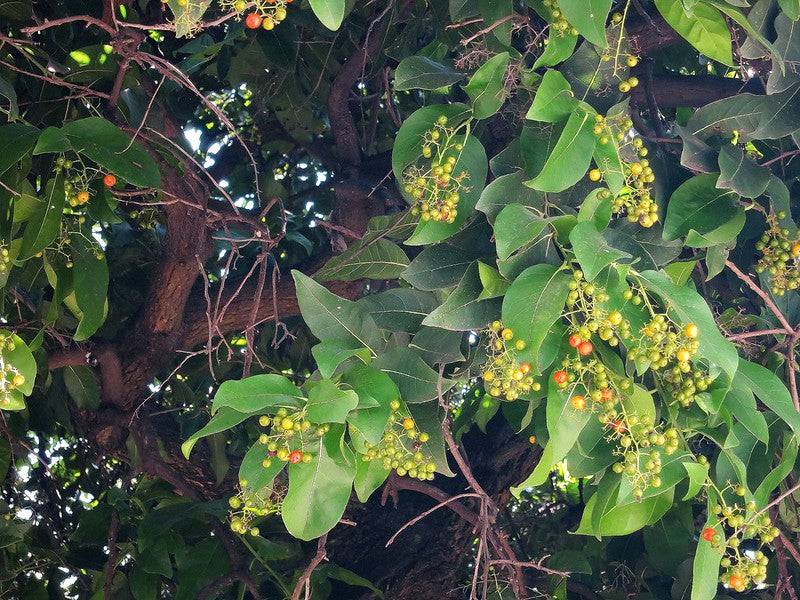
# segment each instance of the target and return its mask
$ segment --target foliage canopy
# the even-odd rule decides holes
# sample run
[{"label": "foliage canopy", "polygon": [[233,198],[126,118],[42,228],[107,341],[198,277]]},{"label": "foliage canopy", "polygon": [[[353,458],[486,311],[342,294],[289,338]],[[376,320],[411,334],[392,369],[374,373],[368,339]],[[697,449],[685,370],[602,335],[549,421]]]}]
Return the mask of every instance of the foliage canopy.
[{"label": "foliage canopy", "polygon": [[157,0],[45,3],[0,0],[0,474],[0,598],[287,598],[555,598],[618,599],[796,598],[800,567],[796,345],[800,338],[800,235],[796,224],[800,113],[800,4],[794,0],[451,0],[359,2],[340,0]]}]

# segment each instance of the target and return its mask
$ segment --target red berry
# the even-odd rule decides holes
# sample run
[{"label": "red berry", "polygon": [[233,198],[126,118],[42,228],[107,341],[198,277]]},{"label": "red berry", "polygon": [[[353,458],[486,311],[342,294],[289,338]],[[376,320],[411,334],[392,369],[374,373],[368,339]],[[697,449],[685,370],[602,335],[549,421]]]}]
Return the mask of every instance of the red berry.
[{"label": "red berry", "polygon": [[616,432],[619,433],[623,433],[626,429],[625,425],[624,425],[623,421],[619,420],[616,420],[609,423],[610,427]]},{"label": "red berry", "polygon": [[302,452],[298,450],[293,450],[289,455],[289,462],[293,464],[299,463],[302,459]]},{"label": "red berry", "polygon": [[708,542],[711,542],[716,534],[715,529],[711,527],[707,527],[703,530],[702,535],[703,539]]},{"label": "red berry", "polygon": [[581,343],[583,341],[581,337],[577,334],[572,334],[571,336],[570,334],[568,341],[570,346],[574,348],[577,348]]},{"label": "red berry", "polygon": [[611,400],[613,397],[613,392],[611,388],[605,388],[601,390],[601,402],[605,402]]},{"label": "red berry", "polygon": [[106,174],[103,179],[103,182],[106,187],[110,188],[116,185],[117,180],[115,176],[112,174]]},{"label": "red berry", "polygon": [[562,384],[568,382],[568,375],[566,371],[562,370],[558,370],[553,373],[553,380],[558,384]]},{"label": "red berry", "polygon": [[246,16],[245,23],[246,27],[250,29],[256,29],[260,27],[262,23],[262,18],[259,14],[255,13],[251,13]]},{"label": "red berry", "polygon": [[593,345],[588,341],[583,341],[577,346],[578,351],[582,356],[586,356],[590,354],[593,350]]}]

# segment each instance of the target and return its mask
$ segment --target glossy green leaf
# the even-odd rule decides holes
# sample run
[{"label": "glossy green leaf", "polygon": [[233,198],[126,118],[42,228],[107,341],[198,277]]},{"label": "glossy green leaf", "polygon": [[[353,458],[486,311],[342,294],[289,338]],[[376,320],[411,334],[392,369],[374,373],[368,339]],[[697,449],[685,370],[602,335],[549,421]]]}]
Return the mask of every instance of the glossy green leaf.
[{"label": "glossy green leaf", "polygon": [[720,190],[717,186],[718,174],[700,174],[686,181],[674,191],[668,203],[663,232],[664,239],[673,240],[686,235],[693,230],[701,234],[709,233],[734,218],[738,212],[737,194],[729,190]]},{"label": "glossy green leaf", "polygon": [[353,390],[340,389],[332,380],[320,380],[311,387],[308,394],[307,413],[310,420],[316,423],[344,423],[349,412],[357,407],[359,400],[358,395]]},{"label": "glossy green leaf", "polygon": [[364,278],[371,279],[396,279],[404,272],[409,263],[407,256],[399,246],[388,239],[372,236],[366,236],[349,246],[343,253],[330,259],[313,277],[318,281],[351,281]]},{"label": "glossy green leaf", "polygon": [[669,25],[701,53],[728,66],[733,66],[731,35],[728,29],[726,21],[718,9],[703,3],[696,3],[690,11],[685,10],[681,0],[655,0],[656,7]]},{"label": "glossy green leaf", "polygon": [[493,56],[479,67],[463,90],[470,96],[474,118],[479,119],[485,119],[495,114],[503,104],[507,93],[505,87],[506,72],[510,58],[508,51]]},{"label": "glossy green leaf", "polygon": [[788,424],[796,434],[800,434],[800,414],[795,409],[789,391],[780,379],[770,370],[758,364],[739,358],[737,377],[771,410]]},{"label": "glossy green leaf", "polygon": [[558,70],[547,70],[539,85],[531,107],[526,115],[527,119],[552,123],[568,118],[577,105],[577,101],[572,92],[571,85]]},{"label": "glossy green leaf", "polygon": [[[438,373],[425,363],[418,355],[408,348],[400,347],[380,355],[374,362],[374,366],[388,375],[395,383],[399,389],[402,399],[408,404],[426,402],[437,398],[437,383],[439,378]],[[441,387],[442,394],[455,385],[455,381],[442,378]]]},{"label": "glossy green leaf", "polygon": [[415,89],[433,90],[451,85],[462,80],[464,75],[446,65],[425,56],[414,55],[403,59],[396,68],[394,75],[395,79],[394,84],[395,90],[400,91]]},{"label": "glossy green leaf", "polygon": [[479,263],[475,262],[467,270],[456,289],[451,292],[442,304],[425,317],[422,322],[425,326],[456,331],[465,331],[479,329],[487,325],[499,316],[502,302],[500,298],[494,297],[487,299],[483,298],[484,287],[479,274]]},{"label": "glossy green leaf", "polygon": [[575,225],[570,234],[570,241],[577,260],[587,280],[592,282],[605,267],[630,255],[610,245],[592,222],[585,221]]},{"label": "glossy green leaf", "polygon": [[603,48],[608,46],[606,35],[606,24],[613,0],[559,0],[559,7],[566,18],[578,31],[582,36],[592,43]]},{"label": "glossy green leaf", "polygon": [[328,532],[336,525],[343,514],[350,496],[356,471],[355,458],[350,448],[341,445],[341,429],[333,427],[326,435],[318,440],[310,450],[314,456],[310,463],[299,463],[288,466],[289,482],[288,491],[284,499],[282,513],[283,522],[290,534],[299,539],[307,541],[318,537]]},{"label": "glossy green leaf", "polygon": [[341,25],[345,15],[346,7],[347,6],[345,0],[309,0],[309,4],[317,17],[323,25],[329,29],[334,31],[338,30]]},{"label": "glossy green leaf", "polygon": [[31,257],[46,248],[58,235],[60,230],[62,214],[65,202],[64,182],[63,175],[58,175],[46,183],[44,196],[35,209],[25,228],[19,253],[19,258],[23,260]]},{"label": "glossy green leaf", "polygon": [[216,393],[212,403],[212,414],[224,407],[227,407],[242,413],[265,412],[273,412],[281,407],[298,408],[303,404],[302,391],[284,376],[273,374],[259,374],[239,380],[229,380],[222,383]]},{"label": "glossy green leaf", "polygon": [[534,189],[549,192],[560,192],[575,184],[586,174],[597,140],[593,132],[594,122],[593,116],[578,107],[571,114],[564,128],[558,141],[546,161],[540,173],[526,184]]}]

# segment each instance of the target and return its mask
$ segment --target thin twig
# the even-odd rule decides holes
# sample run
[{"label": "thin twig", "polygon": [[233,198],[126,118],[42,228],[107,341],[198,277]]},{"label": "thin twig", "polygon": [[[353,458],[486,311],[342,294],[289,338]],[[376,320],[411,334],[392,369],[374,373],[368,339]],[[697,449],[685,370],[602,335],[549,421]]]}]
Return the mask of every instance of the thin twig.
[{"label": "thin twig", "polygon": [[308,599],[310,595],[310,578],[317,566],[325,560],[327,555],[326,553],[327,533],[318,539],[318,541],[316,553],[298,580],[291,597],[291,600],[299,600],[304,589],[305,589],[305,598]]}]

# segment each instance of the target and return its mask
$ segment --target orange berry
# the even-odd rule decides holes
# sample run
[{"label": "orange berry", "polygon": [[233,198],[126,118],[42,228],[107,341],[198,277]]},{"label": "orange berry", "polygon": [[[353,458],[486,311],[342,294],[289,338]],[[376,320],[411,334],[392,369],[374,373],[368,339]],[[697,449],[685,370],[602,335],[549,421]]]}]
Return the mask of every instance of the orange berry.
[{"label": "orange berry", "polygon": [[588,341],[582,341],[577,348],[580,355],[585,356],[590,355],[593,350],[593,345]]},{"label": "orange berry", "polygon": [[605,388],[601,390],[601,401],[604,402],[611,400],[613,397],[613,390],[610,388]]},{"label": "orange berry", "polygon": [[571,403],[572,407],[576,410],[584,410],[586,407],[586,401],[584,396],[580,395],[576,395],[571,398]]},{"label": "orange berry", "polygon": [[246,16],[245,22],[245,26],[250,29],[256,29],[260,27],[262,23],[262,18],[259,14],[255,13],[251,13]]},{"label": "orange berry", "polygon": [[580,345],[583,340],[582,339],[578,334],[573,334],[569,336],[568,342],[571,347],[576,348]]},{"label": "orange berry", "polygon": [[296,464],[300,462],[302,459],[302,452],[298,450],[294,450],[290,452],[289,456],[289,460],[292,464]]},{"label": "orange berry", "polygon": [[106,174],[103,179],[103,182],[106,187],[110,188],[116,185],[117,180],[115,176],[112,174]]},{"label": "orange berry", "polygon": [[409,430],[414,428],[414,422],[412,418],[408,417],[406,417],[402,422],[402,426],[405,430]]},{"label": "orange berry", "polygon": [[702,531],[702,536],[705,541],[710,542],[712,541],[716,533],[713,527],[707,527]]},{"label": "orange berry", "polygon": [[562,370],[558,370],[553,373],[553,380],[558,384],[562,384],[568,382],[568,375],[566,371]]}]

